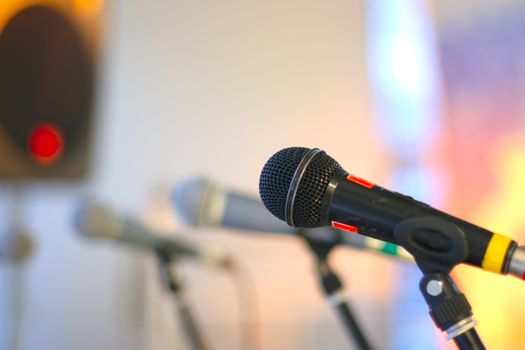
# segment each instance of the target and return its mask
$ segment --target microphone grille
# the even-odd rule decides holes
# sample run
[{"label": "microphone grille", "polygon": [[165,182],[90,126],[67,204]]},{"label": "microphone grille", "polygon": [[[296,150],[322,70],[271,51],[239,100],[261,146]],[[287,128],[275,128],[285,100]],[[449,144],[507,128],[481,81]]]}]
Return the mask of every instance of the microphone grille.
[{"label": "microphone grille", "polygon": [[341,168],[338,162],[324,152],[320,152],[311,160],[302,177],[296,192],[296,196],[293,211],[293,221],[297,227],[312,228],[323,226],[324,223],[321,223],[321,206],[323,197],[327,189],[329,183],[336,171]]},{"label": "microphone grille", "polygon": [[267,161],[262,170],[259,182],[259,191],[261,199],[265,206],[273,215],[282,220],[285,220],[285,209],[288,192],[291,183],[295,172],[302,159],[310,150],[309,148],[297,147],[290,147],[282,150],[276,153]]},{"label": "microphone grille", "polygon": [[120,219],[106,207],[97,203],[86,201],[81,203],[74,214],[74,225],[79,232],[85,236],[103,238],[110,238],[119,236],[122,232],[122,223]]},{"label": "microphone grille", "polygon": [[[322,151],[313,157],[302,175],[296,194],[293,210],[293,219],[295,226],[309,228],[322,226],[320,219],[321,202],[330,181],[335,172],[342,167],[336,161]],[[268,210],[281,220],[286,220],[286,202],[295,173],[302,160],[312,150],[307,148],[294,147],[281,150],[272,156],[265,165],[261,174],[259,188],[261,199]]]}]

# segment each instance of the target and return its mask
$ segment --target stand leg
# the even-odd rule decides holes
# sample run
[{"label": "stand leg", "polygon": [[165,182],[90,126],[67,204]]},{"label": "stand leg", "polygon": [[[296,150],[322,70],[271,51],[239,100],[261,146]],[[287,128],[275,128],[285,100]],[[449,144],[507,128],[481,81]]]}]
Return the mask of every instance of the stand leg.
[{"label": "stand leg", "polygon": [[193,350],[208,350],[209,348],[206,344],[199,328],[194,318],[183,290],[182,289],[181,281],[177,279],[171,270],[171,261],[159,256],[159,262],[161,274],[167,288],[173,297],[183,328]]},{"label": "stand leg", "polygon": [[194,319],[186,299],[181,293],[178,293],[176,299],[177,308],[180,319],[183,326],[186,334],[194,350],[204,350],[208,349],[204,342],[203,337]]},{"label": "stand leg", "polygon": [[299,233],[314,255],[316,260],[317,270],[322,290],[327,300],[336,311],[339,317],[342,321],[348,336],[353,340],[360,350],[368,350],[372,349],[361,328],[359,325],[345,294],[344,287],[336,273],[330,267],[328,263],[327,258],[330,252],[337,243],[337,241],[331,242],[325,244],[313,241],[306,236],[301,230]]},{"label": "stand leg", "polygon": [[454,338],[454,342],[455,342],[459,349],[485,350],[486,349],[481,340],[476,330],[472,328],[464,333]]},{"label": "stand leg", "polygon": [[336,310],[345,327],[350,338],[355,342],[359,349],[364,350],[370,350],[371,347],[356,319],[344,292],[344,288],[339,278],[329,267],[326,262],[320,262],[318,265],[318,271],[323,289],[328,301]]}]

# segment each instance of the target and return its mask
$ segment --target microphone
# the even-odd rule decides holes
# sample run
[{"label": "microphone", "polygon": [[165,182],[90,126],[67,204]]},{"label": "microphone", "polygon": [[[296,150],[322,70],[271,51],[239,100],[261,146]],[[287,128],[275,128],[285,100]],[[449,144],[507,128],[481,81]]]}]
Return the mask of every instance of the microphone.
[{"label": "microphone", "polygon": [[[196,227],[222,227],[268,234],[276,233],[296,236],[300,234],[298,229],[290,226],[277,219],[266,210],[262,202],[258,199],[238,192],[227,190],[223,188],[209,179],[202,177],[187,180],[179,184],[173,193],[172,198],[177,213],[186,224]],[[306,229],[300,232],[313,242],[329,244],[334,243],[362,250],[368,250],[398,258],[407,261],[413,261],[412,256],[402,247],[363,236],[351,235],[341,235],[340,231],[329,228],[324,227],[315,229]]]},{"label": "microphone", "polygon": [[172,199],[177,211],[185,223],[197,227],[218,227],[222,226],[242,230],[266,232],[277,232],[287,234],[295,234],[297,230],[277,220],[267,211],[259,200],[236,192],[227,191],[207,178],[194,178],[181,183],[176,188],[173,194]]},{"label": "microphone", "polygon": [[85,202],[77,210],[74,216],[74,225],[78,231],[86,237],[111,240],[122,243],[141,249],[150,250],[168,257],[184,256],[215,267],[226,268],[232,268],[232,261],[229,255],[221,248],[217,246],[198,246],[184,239],[173,237],[169,238],[158,236],[136,221],[130,218],[121,216],[115,213],[109,209],[99,204]]},{"label": "microphone", "polygon": [[[259,190],[264,206],[275,216],[287,222],[290,226],[308,228],[328,226],[398,244],[393,232],[397,225],[405,220],[433,216],[454,225],[464,232],[468,253],[463,262],[498,274],[509,274],[525,280],[525,247],[517,247],[517,243],[511,239],[450,215],[405,195],[385,189],[347,172],[336,161],[321,150],[298,147],[284,149],[274,154],[264,166],[260,177]],[[426,229],[415,233],[416,243],[431,251],[445,251],[453,249],[449,239]]]}]

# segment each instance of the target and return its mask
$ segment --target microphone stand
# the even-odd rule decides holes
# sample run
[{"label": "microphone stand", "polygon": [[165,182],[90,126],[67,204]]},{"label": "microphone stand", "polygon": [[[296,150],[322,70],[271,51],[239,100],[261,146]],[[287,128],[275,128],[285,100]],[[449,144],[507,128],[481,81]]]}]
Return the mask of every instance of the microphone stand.
[{"label": "microphone stand", "polygon": [[[475,329],[477,322],[473,320],[472,308],[465,296],[459,289],[449,274],[453,267],[464,261],[468,254],[468,248],[464,232],[460,228],[453,224],[437,217],[429,216],[404,220],[397,225],[394,230],[394,236],[397,242],[413,255],[419,268],[423,273],[419,288],[429,308],[429,313],[437,327],[447,333],[447,340],[453,339],[460,350],[482,350],[486,349]],[[431,239],[440,243],[440,249],[430,248],[425,242]]]},{"label": "microphone stand", "polygon": [[193,350],[209,350],[210,348],[206,344],[199,328],[191,311],[189,302],[185,295],[182,281],[180,277],[173,272],[172,268],[176,260],[170,253],[161,248],[156,250],[157,259],[158,259],[161,278],[167,291],[171,293],[177,309],[178,314],[187,337]]},{"label": "microphone stand", "polygon": [[330,242],[324,242],[314,241],[305,234],[303,230],[299,230],[298,233],[302,237],[314,256],[316,261],[316,270],[318,274],[321,289],[327,301],[335,310],[341,319],[347,334],[361,350],[370,350],[372,349],[359,324],[346,297],[345,289],[340,279],[330,266],[327,259],[330,252],[339,242],[337,240]]}]

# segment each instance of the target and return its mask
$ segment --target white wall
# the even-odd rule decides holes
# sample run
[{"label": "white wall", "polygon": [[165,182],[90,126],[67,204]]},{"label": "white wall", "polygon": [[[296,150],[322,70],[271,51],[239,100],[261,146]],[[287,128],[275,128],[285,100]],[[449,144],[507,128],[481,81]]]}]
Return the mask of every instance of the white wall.
[{"label": "white wall", "polygon": [[[39,184],[27,191],[28,224],[38,238],[38,251],[27,270],[28,292],[22,331],[22,349],[184,349],[185,341],[172,316],[169,301],[159,287],[153,260],[141,255],[132,255],[120,248],[82,241],[72,231],[69,220],[73,204],[81,194],[88,192],[129,213],[143,213],[155,192],[187,176],[205,174],[224,184],[256,195],[260,170],[270,155],[286,146],[316,146],[326,150],[350,170],[379,182],[385,177],[384,158],[368,114],[368,92],[364,52],[364,5],[362,1],[311,1],[271,0],[256,2],[234,0],[212,1],[149,1],[127,0],[107,3],[106,48],[102,69],[101,99],[93,176],[85,186]],[[241,259],[254,275],[260,301],[263,349],[319,349],[328,342],[331,349],[348,349],[348,342],[336,319],[317,291],[310,258],[297,240],[254,238],[217,230],[216,234],[194,235],[197,240],[224,243]],[[185,265],[190,295],[197,305],[198,314],[216,349],[234,349],[237,345],[237,319],[234,292],[228,277],[195,265]],[[342,249],[336,253],[335,265],[351,288],[358,312],[365,317],[365,324],[375,343],[384,346],[386,342],[383,308],[386,301],[380,289],[390,280],[388,261]],[[358,272],[360,267],[372,268],[377,273],[364,275]]]}]

